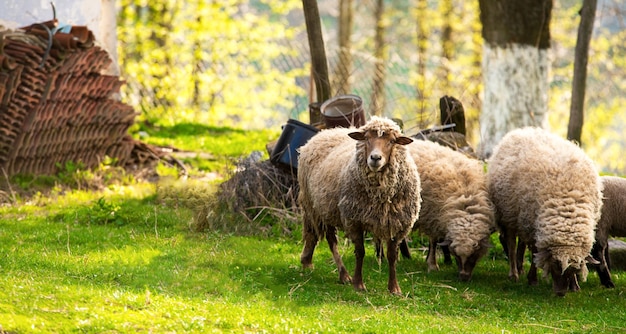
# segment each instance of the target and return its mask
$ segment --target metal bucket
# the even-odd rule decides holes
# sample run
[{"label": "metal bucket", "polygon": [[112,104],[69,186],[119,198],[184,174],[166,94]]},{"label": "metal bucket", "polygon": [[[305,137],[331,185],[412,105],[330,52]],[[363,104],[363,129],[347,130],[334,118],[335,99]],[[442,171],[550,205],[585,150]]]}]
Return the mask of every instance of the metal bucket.
[{"label": "metal bucket", "polygon": [[302,146],[320,130],[305,123],[290,118],[287,123],[283,127],[282,132],[271,154],[270,161],[276,166],[293,170],[293,171],[297,170],[298,164],[298,158],[299,154],[297,149]]},{"label": "metal bucket", "polygon": [[363,107],[363,100],[358,96],[349,94],[347,95],[339,95],[328,100],[323,103],[320,108],[321,112],[326,128],[343,127],[347,128],[352,126],[357,128],[365,124],[365,117]]}]

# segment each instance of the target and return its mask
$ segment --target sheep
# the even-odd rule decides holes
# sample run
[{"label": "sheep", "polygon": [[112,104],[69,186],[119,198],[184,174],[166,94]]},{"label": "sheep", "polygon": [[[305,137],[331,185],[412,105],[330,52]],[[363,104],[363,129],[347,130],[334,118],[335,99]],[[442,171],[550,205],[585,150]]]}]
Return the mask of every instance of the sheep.
[{"label": "sheep", "polygon": [[[388,289],[393,294],[402,294],[396,276],[398,243],[408,235],[419,215],[421,200],[420,178],[415,163],[409,156],[405,146],[413,140],[403,135],[398,125],[386,118],[372,117],[370,121],[358,129],[333,128],[321,131],[300,148],[298,178],[300,188],[298,200],[303,210],[303,237],[304,247],[300,257],[303,268],[312,268],[312,256],[317,243],[321,237],[325,235],[339,271],[339,280],[343,283],[351,282],[356,291],[365,291],[362,276],[362,264],[365,253],[364,244],[364,235],[367,231],[387,244],[387,257],[389,265]],[[338,229],[344,231],[355,247],[356,266],[354,276],[350,277],[337,250],[337,240],[336,233]]]},{"label": "sheep", "polygon": [[580,147],[540,128],[526,127],[510,131],[495,148],[488,162],[487,182],[489,191],[496,208],[496,221],[506,239],[510,269],[508,277],[517,282],[519,277],[516,237],[531,250],[533,259],[527,278],[530,285],[537,285],[536,272],[538,267],[542,269],[544,278],[551,274],[553,289],[557,296],[564,296],[567,291],[580,291],[577,279],[578,274],[585,281],[587,274],[586,261],[594,262],[589,253],[594,242],[594,231],[600,216],[602,204],[602,185],[594,164]]},{"label": "sheep", "polygon": [[454,256],[458,267],[460,281],[469,281],[475,266],[480,258],[486,254],[490,245],[490,236],[496,229],[494,217],[494,207],[489,197],[483,163],[451,148],[429,141],[416,140],[407,147],[417,165],[422,187],[422,205],[418,221],[414,224],[414,230],[418,230],[429,237],[429,250],[426,261],[429,271],[439,270],[436,258],[436,246],[439,245],[449,249]]},{"label": "sheep", "polygon": [[595,266],[602,285],[608,288],[614,288],[615,285],[611,278],[609,267],[610,265],[608,240],[609,236],[620,237],[626,237],[626,179],[614,176],[602,176],[600,178],[603,185],[603,205],[600,219],[596,228],[595,243],[592,249],[591,254],[600,264]]}]

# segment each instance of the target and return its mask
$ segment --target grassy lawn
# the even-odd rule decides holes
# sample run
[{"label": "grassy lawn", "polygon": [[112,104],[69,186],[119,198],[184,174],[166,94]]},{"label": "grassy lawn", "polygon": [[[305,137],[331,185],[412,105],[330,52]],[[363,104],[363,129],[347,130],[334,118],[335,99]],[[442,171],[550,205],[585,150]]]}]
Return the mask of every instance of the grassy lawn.
[{"label": "grassy lawn", "polygon": [[[413,248],[413,260],[403,259],[398,266],[399,281],[404,297],[391,296],[387,290],[387,264],[377,264],[372,244],[368,244],[364,268],[364,279],[368,292],[355,292],[350,285],[341,285],[325,240],[320,243],[314,257],[315,270],[302,270],[298,261],[302,245],[297,221],[291,225],[292,234],[274,233],[264,237],[220,231],[195,232],[193,228],[193,211],[186,206],[160,200],[158,186],[139,182],[107,187],[99,191],[70,191],[50,196],[40,196],[0,207],[0,333],[124,333],[128,332],[153,333],[261,332],[272,333],[552,333],[622,333],[626,331],[626,273],[614,272],[615,290],[602,287],[595,272],[590,273],[588,281],[581,284],[582,291],[559,298],[553,294],[550,282],[541,281],[539,286],[529,287],[524,280],[516,283],[507,280],[508,266],[498,242],[476,268],[471,282],[465,284],[457,279],[456,266],[441,265],[441,272],[427,273],[423,253]],[[349,271],[355,267],[352,246],[344,241],[340,248]],[[259,139],[238,152],[223,154],[232,158],[266,144]],[[207,150],[191,146],[184,149]],[[242,138],[256,138],[242,133]]]}]

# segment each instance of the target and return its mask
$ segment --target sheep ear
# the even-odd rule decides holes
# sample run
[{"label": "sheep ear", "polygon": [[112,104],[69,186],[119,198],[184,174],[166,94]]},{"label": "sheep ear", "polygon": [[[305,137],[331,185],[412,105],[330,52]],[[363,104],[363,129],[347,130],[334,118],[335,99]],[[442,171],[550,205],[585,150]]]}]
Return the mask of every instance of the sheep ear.
[{"label": "sheep ear", "polygon": [[587,257],[585,259],[588,264],[595,265],[600,265],[601,263],[590,255],[587,255]]},{"label": "sheep ear", "polygon": [[396,137],[395,143],[401,145],[405,145],[409,144],[413,142],[413,139],[410,138],[405,136],[401,136],[397,138]]},{"label": "sheep ear", "polygon": [[452,241],[445,239],[447,240],[445,240],[442,242],[437,243],[437,245],[441,247],[446,246],[450,246],[451,242]]},{"label": "sheep ear", "polygon": [[352,132],[347,135],[356,140],[361,141],[366,139],[364,133],[362,132],[358,132]]},{"label": "sheep ear", "polygon": [[480,242],[481,246],[485,247],[486,248],[490,248],[494,247],[492,243],[491,242],[489,237],[484,237]]}]

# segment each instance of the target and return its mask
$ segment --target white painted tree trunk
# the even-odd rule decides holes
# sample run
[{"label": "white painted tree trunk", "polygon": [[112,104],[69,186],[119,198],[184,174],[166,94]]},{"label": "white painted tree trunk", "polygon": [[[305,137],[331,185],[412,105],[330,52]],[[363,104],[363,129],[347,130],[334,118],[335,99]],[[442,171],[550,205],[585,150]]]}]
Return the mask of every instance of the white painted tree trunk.
[{"label": "white painted tree trunk", "polygon": [[479,149],[479,155],[483,158],[488,158],[499,141],[510,130],[526,126],[532,126],[545,127],[547,123],[547,101],[549,62],[548,50],[521,44],[514,44],[504,47],[498,47],[486,43],[483,49],[483,60],[482,64],[484,88],[483,106],[480,118],[481,142]]},{"label": "white painted tree trunk", "polygon": [[[93,32],[97,43],[108,52],[114,63],[104,74],[119,75],[119,70],[117,53],[116,16],[115,0],[53,0],[56,11],[56,17],[61,24],[66,24],[86,26]],[[0,25],[13,29],[53,19],[53,11],[49,1],[35,0],[1,0],[0,5]]]},{"label": "white painted tree trunk", "polygon": [[112,64],[103,74],[120,76],[120,71],[117,53],[117,38],[116,21],[117,13],[115,4],[116,0],[101,0],[101,10],[98,31],[96,38],[104,49],[108,52],[112,60]]}]

